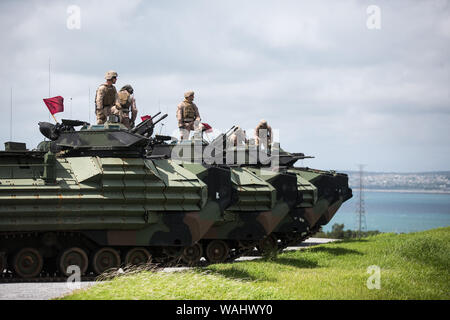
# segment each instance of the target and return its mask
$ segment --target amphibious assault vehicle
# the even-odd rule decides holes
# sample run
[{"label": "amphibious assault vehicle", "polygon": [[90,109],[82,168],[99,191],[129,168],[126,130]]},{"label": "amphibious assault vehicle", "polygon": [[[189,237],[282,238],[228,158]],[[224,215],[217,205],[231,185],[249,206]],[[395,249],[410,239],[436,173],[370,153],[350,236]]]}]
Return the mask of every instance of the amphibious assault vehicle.
[{"label": "amphibious assault vehicle", "polygon": [[[166,117],[158,114],[129,130],[112,117],[103,125],[91,125],[83,121],[63,120],[61,124],[39,123],[40,132],[48,139],[29,152],[24,143],[6,142],[4,151],[0,151],[0,272],[3,277],[38,278],[44,275],[65,276],[72,272],[69,266],[78,266],[82,274],[100,274],[108,269],[124,265],[145,263],[149,260],[164,264],[179,263],[194,265],[204,258],[211,263],[231,261],[256,247],[261,251],[280,250],[289,245],[297,244],[313,234],[323,225],[327,224],[343,202],[353,196],[346,175],[334,172],[294,167],[295,160],[306,158],[303,154],[285,152],[276,145],[269,151],[260,152],[259,147],[231,148],[226,145],[227,134],[220,135],[210,143],[202,139],[177,142],[174,138],[153,134],[154,126]],[[276,160],[277,165],[273,166],[270,160]],[[228,161],[231,157],[242,161]]]}]

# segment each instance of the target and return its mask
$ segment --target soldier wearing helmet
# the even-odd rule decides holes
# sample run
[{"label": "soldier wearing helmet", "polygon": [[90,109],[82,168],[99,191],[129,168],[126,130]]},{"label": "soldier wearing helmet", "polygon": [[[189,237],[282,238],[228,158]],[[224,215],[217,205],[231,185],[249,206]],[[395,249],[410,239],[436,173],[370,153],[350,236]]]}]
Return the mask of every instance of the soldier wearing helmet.
[{"label": "soldier wearing helmet", "polygon": [[[134,90],[131,85],[127,84],[127,85],[123,86],[118,93],[118,98],[121,106],[120,113],[120,119],[121,123],[125,125],[129,129],[134,127],[134,123],[137,116],[136,102],[133,94]],[[131,110],[131,120],[129,114]]]},{"label": "soldier wearing helmet", "polygon": [[106,122],[108,116],[112,114],[119,115],[120,105],[118,98],[117,90],[114,85],[116,83],[118,75],[116,71],[108,71],[105,75],[106,83],[101,84],[97,90],[95,100],[96,108],[97,124],[102,124]]},{"label": "soldier wearing helmet", "polygon": [[194,97],[194,91],[187,91],[184,95],[184,101],[179,104],[177,108],[177,112],[176,114],[181,135],[181,140],[189,139],[189,135],[191,130],[200,130],[200,122],[201,118],[197,106],[193,103]]},{"label": "soldier wearing helmet", "polygon": [[266,150],[271,147],[270,146],[272,141],[272,129],[268,124],[266,120],[262,119],[259,123],[255,129],[254,138],[255,136],[255,143],[257,146],[262,145]]}]

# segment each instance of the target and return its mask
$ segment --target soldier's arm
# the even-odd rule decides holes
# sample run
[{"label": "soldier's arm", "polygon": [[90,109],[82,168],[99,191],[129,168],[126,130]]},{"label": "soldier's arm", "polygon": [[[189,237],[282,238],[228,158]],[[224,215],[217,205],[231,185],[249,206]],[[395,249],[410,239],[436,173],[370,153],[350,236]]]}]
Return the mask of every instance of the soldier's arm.
[{"label": "soldier's arm", "polygon": [[131,108],[132,116],[131,121],[134,122],[137,117],[138,110],[137,110],[135,98],[133,97],[132,96],[132,101]]},{"label": "soldier's arm", "polygon": [[117,91],[115,93],[115,102],[114,106],[115,105],[117,110],[121,110],[122,108],[122,106],[121,106]]},{"label": "soldier's arm", "polygon": [[194,103],[194,108],[196,117],[195,120],[200,121],[201,119],[198,108]]},{"label": "soldier's arm", "polygon": [[259,127],[260,126],[256,127],[254,131],[254,135],[255,139],[260,137],[258,136],[259,132]]},{"label": "soldier's arm", "polygon": [[97,90],[96,99],[96,106],[97,110],[102,110],[103,108],[103,100],[105,93],[105,88],[104,86],[100,86]]},{"label": "soldier's arm", "polygon": [[184,127],[183,120],[182,112],[182,108],[181,103],[179,106],[178,104],[176,115],[178,122],[178,126],[179,128]]}]

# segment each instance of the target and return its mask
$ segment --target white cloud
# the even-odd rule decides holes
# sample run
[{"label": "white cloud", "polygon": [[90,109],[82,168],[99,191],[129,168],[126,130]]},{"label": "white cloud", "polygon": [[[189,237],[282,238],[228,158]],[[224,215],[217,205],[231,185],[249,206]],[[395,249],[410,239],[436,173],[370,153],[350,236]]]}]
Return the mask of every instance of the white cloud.
[{"label": "white cloud", "polygon": [[[353,168],[355,163],[365,162],[374,170],[419,170],[448,169],[450,155],[447,141],[450,134],[448,124],[450,111],[449,82],[449,1],[423,1],[411,3],[407,1],[380,1],[381,30],[367,30],[367,3],[352,1],[324,1],[304,4],[297,1],[189,1],[148,2],[135,0],[124,3],[116,1],[1,2],[0,12],[0,80],[2,84],[2,114],[9,115],[9,93],[12,86],[14,95],[14,139],[26,141],[32,147],[42,140],[36,122],[48,120],[48,114],[42,101],[48,94],[48,58],[52,61],[51,94],[65,96],[66,112],[56,117],[69,117],[72,96],[72,116],[94,121],[93,101],[96,88],[102,82],[105,71],[113,69],[119,72],[118,87],[128,83],[134,85],[140,113],[153,114],[159,109],[170,112],[164,130],[169,133],[176,129],[175,110],[185,90],[192,89],[197,92],[196,98],[203,120],[218,128],[227,128],[236,123],[246,128],[254,127],[259,119],[264,118],[281,131],[282,145],[290,150],[317,155],[308,165],[326,168]],[[74,4],[81,8],[81,30],[67,30],[67,7]],[[0,127],[0,138],[9,140],[9,116],[5,116]]]}]

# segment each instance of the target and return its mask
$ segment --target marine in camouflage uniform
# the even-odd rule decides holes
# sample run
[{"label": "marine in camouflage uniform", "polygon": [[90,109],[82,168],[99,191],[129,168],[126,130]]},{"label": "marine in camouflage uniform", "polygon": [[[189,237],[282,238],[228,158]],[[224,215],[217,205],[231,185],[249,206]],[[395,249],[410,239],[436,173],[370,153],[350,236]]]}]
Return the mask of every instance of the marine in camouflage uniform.
[{"label": "marine in camouflage uniform", "polygon": [[271,126],[268,125],[267,121],[263,119],[259,123],[255,129],[254,137],[255,139],[255,143],[257,146],[262,145],[265,149],[269,149],[272,142],[272,130]]},{"label": "marine in camouflage uniform", "polygon": [[178,105],[176,114],[178,122],[178,126],[180,130],[181,140],[189,139],[189,135],[191,130],[197,131],[201,129],[200,124],[200,120],[201,120],[199,112],[197,106],[193,103],[194,97],[194,91],[189,91],[184,94],[185,100]]},{"label": "marine in camouflage uniform", "polygon": [[[125,125],[129,129],[134,127],[137,114],[136,102],[133,94],[134,90],[131,85],[127,84],[121,88],[118,94],[118,98],[121,106],[120,119],[121,123]],[[130,116],[130,110],[131,112],[131,119]]]},{"label": "marine in camouflage uniform", "polygon": [[117,91],[114,85],[117,80],[117,73],[114,71],[108,71],[105,75],[106,83],[100,85],[96,92],[96,96],[95,100],[96,108],[97,124],[102,124],[106,122],[108,116],[112,114],[119,115],[120,103],[119,103]]}]

